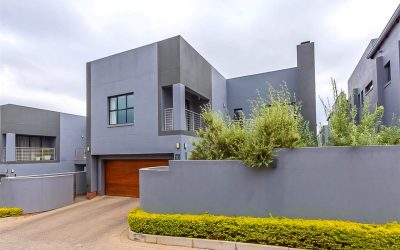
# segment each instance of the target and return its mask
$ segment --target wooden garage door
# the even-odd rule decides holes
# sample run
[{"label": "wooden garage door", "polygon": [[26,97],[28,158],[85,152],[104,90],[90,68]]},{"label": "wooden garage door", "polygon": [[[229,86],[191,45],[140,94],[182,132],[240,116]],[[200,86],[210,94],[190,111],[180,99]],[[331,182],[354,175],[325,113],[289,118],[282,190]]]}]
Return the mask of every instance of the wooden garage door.
[{"label": "wooden garage door", "polygon": [[141,168],[159,166],[168,166],[168,160],[158,159],[154,159],[150,160],[106,160],[105,165],[105,191],[106,195],[124,196],[135,197],[139,197],[139,169]]}]

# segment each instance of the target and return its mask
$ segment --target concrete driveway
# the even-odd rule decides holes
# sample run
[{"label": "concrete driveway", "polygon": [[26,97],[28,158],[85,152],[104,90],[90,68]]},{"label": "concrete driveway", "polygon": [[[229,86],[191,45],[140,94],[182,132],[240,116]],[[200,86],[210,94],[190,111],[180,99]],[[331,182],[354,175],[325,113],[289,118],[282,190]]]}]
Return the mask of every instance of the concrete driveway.
[{"label": "concrete driveway", "polygon": [[134,242],[128,239],[127,212],[138,205],[140,200],[131,198],[104,196],[90,200],[84,201],[59,209],[35,215],[30,215],[21,217],[0,219],[0,249],[136,249],[141,250],[154,249],[189,249],[180,247],[159,245]]}]

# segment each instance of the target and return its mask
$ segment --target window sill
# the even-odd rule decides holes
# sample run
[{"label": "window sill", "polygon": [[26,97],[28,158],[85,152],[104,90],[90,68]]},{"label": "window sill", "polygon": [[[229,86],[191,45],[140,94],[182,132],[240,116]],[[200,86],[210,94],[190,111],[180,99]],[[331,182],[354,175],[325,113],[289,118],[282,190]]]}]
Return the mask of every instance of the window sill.
[{"label": "window sill", "polygon": [[385,88],[391,84],[391,81],[387,82],[384,86],[384,88]]},{"label": "window sill", "polygon": [[121,127],[129,126],[133,126],[135,124],[133,123],[127,123],[123,124],[118,124],[112,125],[108,125],[108,128]]}]

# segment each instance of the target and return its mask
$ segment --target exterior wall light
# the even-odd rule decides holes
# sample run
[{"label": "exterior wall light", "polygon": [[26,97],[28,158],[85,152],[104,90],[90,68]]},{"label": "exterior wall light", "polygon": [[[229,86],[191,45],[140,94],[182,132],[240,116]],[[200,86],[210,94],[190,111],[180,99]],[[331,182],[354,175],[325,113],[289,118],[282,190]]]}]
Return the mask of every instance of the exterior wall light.
[{"label": "exterior wall light", "polygon": [[180,149],[180,143],[176,143],[176,149]]},{"label": "exterior wall light", "polygon": [[184,143],[183,145],[185,150],[187,147],[187,143]]}]

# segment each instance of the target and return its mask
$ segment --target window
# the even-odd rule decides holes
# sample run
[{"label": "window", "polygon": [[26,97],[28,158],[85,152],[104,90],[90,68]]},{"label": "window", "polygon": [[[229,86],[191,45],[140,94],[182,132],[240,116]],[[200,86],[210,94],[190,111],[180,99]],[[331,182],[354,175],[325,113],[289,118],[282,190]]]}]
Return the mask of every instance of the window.
[{"label": "window", "polygon": [[243,109],[241,108],[236,108],[238,109],[234,109],[234,120],[241,120],[239,119],[243,118]]},{"label": "window", "polygon": [[391,75],[390,60],[384,67],[385,78],[385,82],[388,83],[391,81]]},{"label": "window", "polygon": [[371,83],[367,83],[369,84],[365,87],[365,91],[366,95],[373,89],[373,81],[369,82]]},{"label": "window", "polygon": [[109,110],[109,124],[111,125],[122,124],[133,123],[134,121],[134,116],[133,97],[133,93],[129,93],[129,94],[120,95],[111,97],[108,98]]},{"label": "window", "polygon": [[364,102],[364,91],[361,91],[361,97],[360,106],[363,106]]}]

